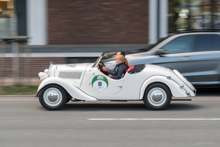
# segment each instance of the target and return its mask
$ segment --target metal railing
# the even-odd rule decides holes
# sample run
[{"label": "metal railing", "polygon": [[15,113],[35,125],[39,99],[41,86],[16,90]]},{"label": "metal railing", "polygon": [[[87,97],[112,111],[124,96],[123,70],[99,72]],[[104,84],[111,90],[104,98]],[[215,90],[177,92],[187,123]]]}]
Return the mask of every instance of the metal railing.
[{"label": "metal railing", "polygon": [[7,81],[7,79],[12,79],[13,85],[20,85],[22,84],[27,85],[31,85],[31,62],[30,57],[31,59],[30,49],[27,44],[29,37],[27,36],[14,36],[12,37],[3,37],[1,38],[0,55],[0,72],[1,86],[2,86],[6,85]]}]

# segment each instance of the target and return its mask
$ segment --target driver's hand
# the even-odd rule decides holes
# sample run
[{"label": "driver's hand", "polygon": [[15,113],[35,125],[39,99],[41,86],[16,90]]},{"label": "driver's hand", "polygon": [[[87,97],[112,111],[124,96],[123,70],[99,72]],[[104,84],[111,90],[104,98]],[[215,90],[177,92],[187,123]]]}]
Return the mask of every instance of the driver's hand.
[{"label": "driver's hand", "polygon": [[106,72],[108,69],[107,67],[102,67],[102,70]]},{"label": "driver's hand", "polygon": [[109,77],[113,77],[110,73],[109,76]]}]

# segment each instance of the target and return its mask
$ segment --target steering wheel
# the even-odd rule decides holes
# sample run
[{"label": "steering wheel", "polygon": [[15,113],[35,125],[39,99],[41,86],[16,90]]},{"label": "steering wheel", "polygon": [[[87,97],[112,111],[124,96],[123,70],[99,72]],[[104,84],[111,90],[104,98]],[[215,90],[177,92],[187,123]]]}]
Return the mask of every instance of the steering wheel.
[{"label": "steering wheel", "polygon": [[107,72],[103,71],[102,68],[103,67],[105,67],[105,64],[101,61],[100,61],[98,66],[100,71],[104,74],[107,75],[108,75]]},{"label": "steering wheel", "polygon": [[98,63],[101,64],[102,67],[105,67],[105,64],[101,61]]}]

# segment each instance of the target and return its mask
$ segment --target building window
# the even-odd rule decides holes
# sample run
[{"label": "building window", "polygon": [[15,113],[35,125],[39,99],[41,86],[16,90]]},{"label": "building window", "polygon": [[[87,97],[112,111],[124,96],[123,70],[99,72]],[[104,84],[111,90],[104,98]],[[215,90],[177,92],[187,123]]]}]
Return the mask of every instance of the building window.
[{"label": "building window", "polygon": [[5,36],[11,36],[11,25],[12,19],[10,18],[13,18],[14,14],[14,0],[0,0],[0,37]]},{"label": "building window", "polygon": [[181,31],[185,30],[200,29],[220,29],[220,0],[169,0],[169,32]]},{"label": "building window", "polygon": [[14,13],[14,1],[12,0],[0,0],[0,18],[6,18],[13,17]]}]

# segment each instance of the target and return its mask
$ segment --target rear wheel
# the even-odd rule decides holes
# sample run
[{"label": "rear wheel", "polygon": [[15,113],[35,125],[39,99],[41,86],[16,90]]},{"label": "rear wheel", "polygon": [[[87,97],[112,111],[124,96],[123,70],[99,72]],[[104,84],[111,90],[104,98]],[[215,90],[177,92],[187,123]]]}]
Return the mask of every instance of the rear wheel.
[{"label": "rear wheel", "polygon": [[172,95],[171,94],[170,90],[165,84],[159,83],[153,83],[146,88],[143,100],[145,105],[150,109],[155,110],[160,110],[164,109],[170,104]]},{"label": "rear wheel", "polygon": [[65,90],[60,86],[56,85],[49,85],[47,86],[46,86],[40,91],[39,96],[39,100],[42,106],[48,110],[58,110],[60,109],[66,104],[67,100],[67,94]]}]

